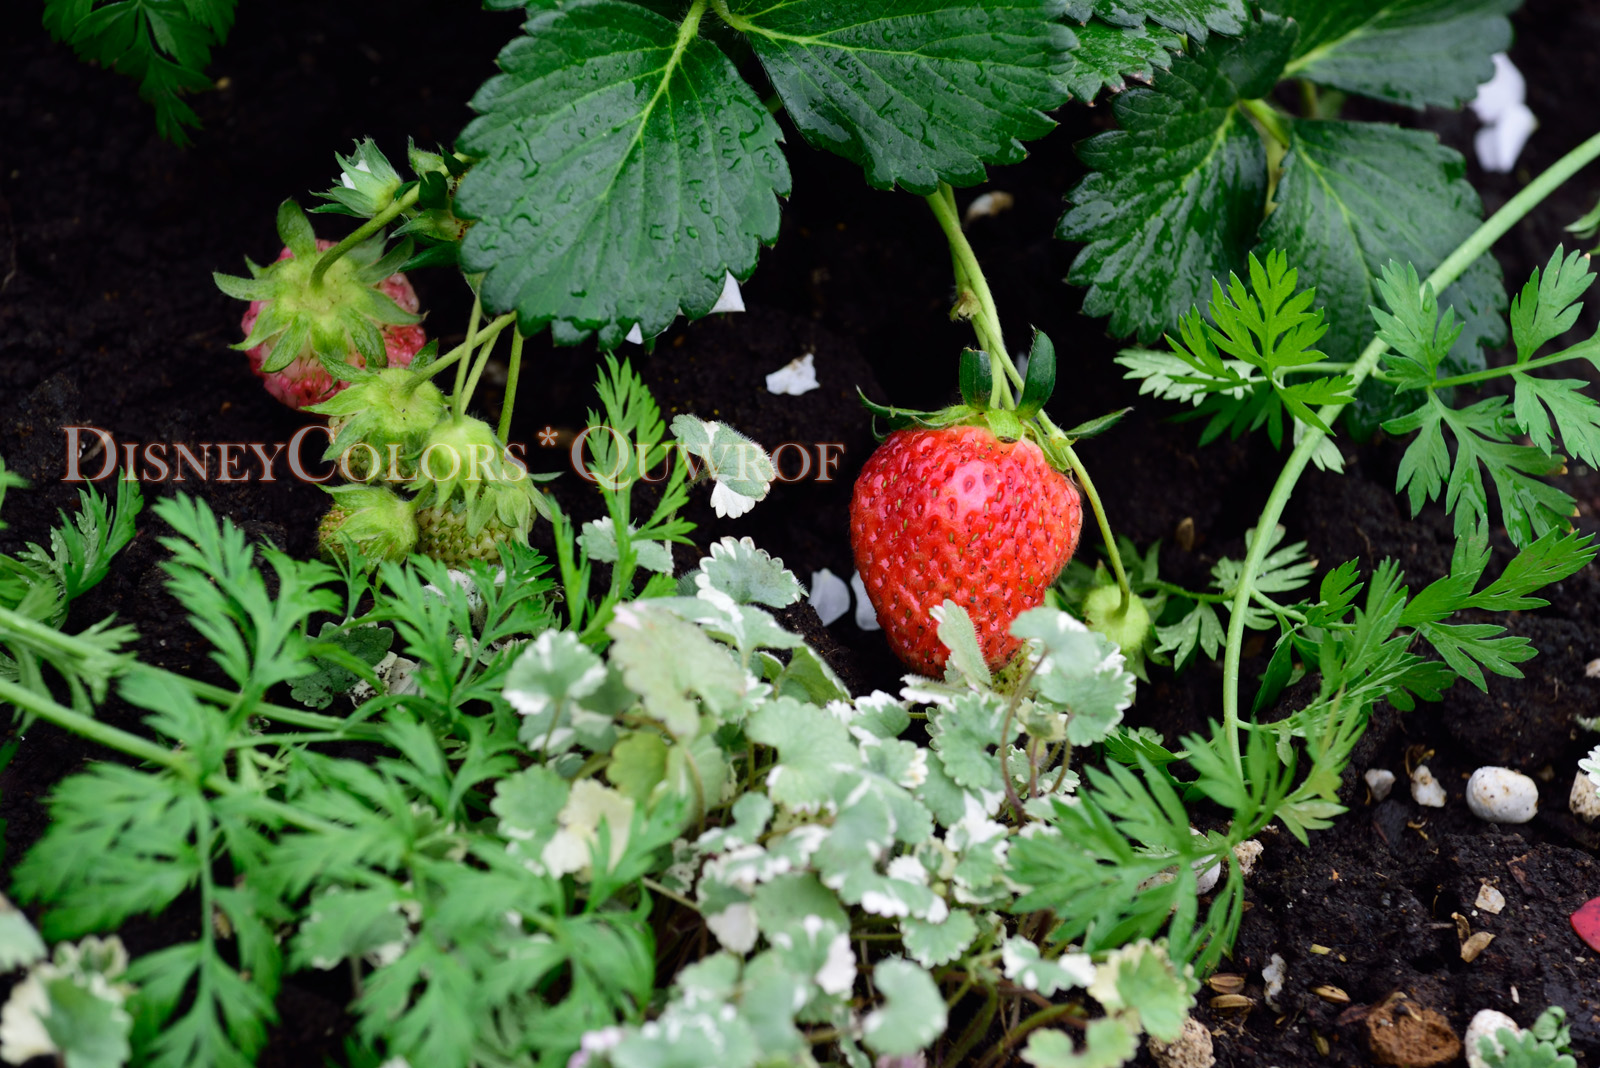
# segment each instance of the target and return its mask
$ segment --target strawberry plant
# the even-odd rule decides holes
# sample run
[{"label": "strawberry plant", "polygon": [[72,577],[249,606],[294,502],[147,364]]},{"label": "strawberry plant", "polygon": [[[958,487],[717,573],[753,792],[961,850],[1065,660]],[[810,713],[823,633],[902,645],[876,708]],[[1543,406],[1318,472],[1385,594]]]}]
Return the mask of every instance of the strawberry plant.
[{"label": "strawberry plant", "polygon": [[[21,973],[0,1016],[0,1057],[55,1056],[69,1064],[250,1065],[267,1046],[288,974],[319,971],[348,986],[345,1063],[665,1068],[675,1065],[1115,1065],[1183,1036],[1201,984],[1230,957],[1245,921],[1247,878],[1269,827],[1305,846],[1343,812],[1342,773],[1379,703],[1408,713],[1461,681],[1518,676],[1535,646],[1482,614],[1529,610],[1596,555],[1551,476],[1569,456],[1600,466],[1600,405],[1546,368],[1597,357],[1594,340],[1547,352],[1573,325],[1593,276],[1584,257],[1560,250],[1507,302],[1489,246],[1600,151],[1592,137],[1484,222],[1460,159],[1426,133],[1337,117],[1346,94],[1410,106],[1460,104],[1507,41],[1509,4],[1086,1],[492,0],[526,16],[455,145],[391,162],[372,140],[358,142],[316,210],[358,220],[343,238],[322,238],[295,201],[278,210],[279,257],[216,284],[247,304],[237,345],[276,399],[329,420],[328,458],[340,466],[313,560],[295,559],[190,496],[159,501],[165,582],[222,674],[208,683],[135,655],[127,626],[68,627],[70,609],[136,535],[142,500],[132,481],[110,503],[91,490],[42,544],[0,559],[0,701],[119,755],[72,774],[51,795],[49,828],[17,864],[0,916],[0,965]],[[772,455],[720,419],[665,413],[617,347],[710,313],[776,237],[791,178],[779,113],[807,141],[859,164],[869,186],[922,196],[951,253],[954,318],[970,323],[976,347],[947,355],[956,403],[928,411],[862,398],[884,438],[855,485],[850,531],[864,589],[908,673],[893,692],[850,693],[823,653],[787,626],[807,592],[790,568],[745,537],[696,539],[684,511],[698,482],[720,518],[746,515],[779,477]],[[1084,243],[1071,271],[1089,312],[1140,343],[1117,359],[1140,390],[1203,423],[1201,444],[1260,431],[1288,457],[1235,557],[1218,558],[1204,590],[1165,580],[1158,550],[1115,535],[1119,487],[1097,488],[1079,444],[1114,432],[1125,408],[1064,429],[1050,414],[1054,388],[1075,371],[1042,331],[1015,353],[955,196],[1051,130],[1050,112],[1109,90],[1117,128],[1089,140],[1059,236]],[[1339,472],[1341,422],[1407,439],[1396,482],[1413,515],[1441,500],[1457,537],[1447,573],[1408,577],[1394,560],[1321,567],[1284,513],[1308,465]],[[602,351],[588,433],[572,454],[603,511],[585,522],[557,505],[511,448],[514,409],[546,373],[524,350],[546,328],[555,344]],[[1220,658],[1220,717],[1170,740],[1143,723],[1136,680]],[[472,298],[463,330],[425,320],[411,277],[448,270]],[[158,45],[177,8],[51,5],[59,26],[116,10]],[[176,942],[132,953],[119,932],[151,913],[187,918]],[[471,411],[503,340],[506,400],[494,425]],[[1248,632],[1267,638],[1259,679],[1246,679]],[[1480,350],[1510,337],[1514,362],[1490,368]],[[1090,511],[1105,567],[1078,551]],[[173,73],[153,91],[177,123]],[[101,715],[113,693],[139,720]]]}]

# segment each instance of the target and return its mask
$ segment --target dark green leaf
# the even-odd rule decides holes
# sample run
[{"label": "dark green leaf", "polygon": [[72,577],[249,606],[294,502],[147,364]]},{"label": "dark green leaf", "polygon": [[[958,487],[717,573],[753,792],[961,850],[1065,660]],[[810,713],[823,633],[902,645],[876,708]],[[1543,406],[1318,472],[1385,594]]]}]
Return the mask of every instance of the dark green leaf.
[{"label": "dark green leaf", "polygon": [[[1390,259],[1412,262],[1420,273],[1430,272],[1477,227],[1482,209],[1476,194],[1464,179],[1464,162],[1457,153],[1440,145],[1433,135],[1382,124],[1329,121],[1293,121],[1290,127],[1291,143],[1275,193],[1276,208],[1260,231],[1262,248],[1284,248],[1303,273],[1303,281],[1315,287],[1328,312],[1329,330],[1322,347],[1334,361],[1353,361],[1372,334],[1366,308],[1378,303],[1376,281]],[[1483,367],[1479,344],[1498,345],[1505,339],[1505,299],[1497,263],[1485,254],[1439,297],[1442,304],[1453,305],[1465,329],[1459,344],[1442,365],[1446,373],[1461,373]],[[1406,410],[1392,390],[1374,382],[1358,394],[1356,432],[1369,431],[1376,422]]]},{"label": "dark green leaf", "polygon": [[1506,50],[1511,41],[1511,27],[1505,15],[1516,9],[1521,0],[1265,0],[1265,8],[1296,20],[1302,26],[1295,53],[1284,74],[1360,94],[1418,108],[1428,105],[1455,108],[1472,98],[1478,85],[1493,76],[1492,54]]},{"label": "dark green leaf", "polygon": [[1209,31],[1231,36],[1241,33],[1247,23],[1247,7],[1243,0],[1096,0],[1092,7],[1101,18],[1119,26],[1139,26],[1147,19],[1178,33],[1194,38],[1197,43],[1205,43]]},{"label": "dark green leaf", "polygon": [[1271,16],[1251,24],[1243,39],[1217,39],[1193,55],[1177,58],[1170,71],[1157,71],[1151,89],[1132,89],[1116,96],[1113,106],[1120,128],[1080,144],[1079,156],[1094,171],[1068,195],[1073,206],[1061,221],[1057,236],[1086,243],[1073,262],[1069,282],[1089,287],[1082,308],[1092,316],[1110,315],[1110,333],[1152,340],[1202,300],[1212,279],[1242,267],[1261,220],[1266,190],[1266,158],[1259,136],[1237,108],[1238,100],[1263,96],[1275,83],[1294,40],[1294,26]]},{"label": "dark green leaf", "polygon": [[681,310],[693,317],[707,315],[723,290],[727,272],[747,278],[755,265],[759,242],[772,242],[778,229],[778,195],[788,193],[790,181],[776,122],[717,47],[643,7],[611,0],[601,0],[568,10],[536,14],[497,59],[503,73],[487,81],[472,101],[480,115],[461,136],[461,149],[483,159],[463,178],[455,200],[458,214],[478,220],[462,239],[461,262],[468,273],[487,272],[481,292],[489,308],[517,311],[524,335],[551,323],[558,343],[574,343],[595,330],[603,348],[615,347],[635,323],[647,337],[663,330]]},{"label": "dark green leaf", "polygon": [[886,189],[898,184],[921,195],[934,192],[941,181],[968,186],[984,181],[986,164],[1018,163],[1026,154],[1021,141],[1043,137],[1054,125],[1043,113],[1067,102],[1061,79],[1074,38],[1059,21],[1066,0],[738,0],[729,5],[729,23],[745,34],[784,103],[785,110],[808,141],[863,165],[869,185]]},{"label": "dark green leaf", "polygon": [[1173,62],[1173,53],[1182,52],[1182,38],[1167,30],[1142,25],[1129,27],[1114,26],[1092,18],[1087,24],[1073,28],[1079,44],[1070,55],[1070,65],[1065,77],[1072,96],[1089,102],[1104,88],[1120,90],[1128,79],[1149,83],[1157,69],[1167,70]]}]

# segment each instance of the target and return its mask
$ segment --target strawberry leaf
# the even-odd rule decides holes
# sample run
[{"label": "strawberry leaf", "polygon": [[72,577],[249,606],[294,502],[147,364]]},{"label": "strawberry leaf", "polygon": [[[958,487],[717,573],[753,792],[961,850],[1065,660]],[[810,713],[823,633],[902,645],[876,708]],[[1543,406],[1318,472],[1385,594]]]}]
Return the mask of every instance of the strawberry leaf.
[{"label": "strawberry leaf", "polygon": [[[1390,259],[1410,260],[1421,274],[1433,270],[1480,223],[1481,203],[1464,176],[1465,164],[1459,154],[1439,144],[1433,135],[1382,124],[1327,121],[1293,121],[1289,128],[1291,142],[1274,195],[1276,207],[1260,230],[1261,249],[1285,249],[1306,284],[1315,287],[1327,311],[1329,329],[1321,344],[1332,361],[1353,362],[1370,337],[1366,308],[1378,303],[1377,282]],[[1459,280],[1441,294],[1441,303],[1452,304],[1464,329],[1458,346],[1439,364],[1447,375],[1481,369],[1484,363],[1479,345],[1498,345],[1505,340],[1505,299],[1497,263],[1487,254],[1468,267]],[[1370,433],[1377,423],[1405,410],[1390,388],[1372,382],[1361,390],[1350,417],[1356,434]]]},{"label": "strawberry leaf", "polygon": [[725,9],[729,24],[744,33],[783,102],[786,112],[808,141],[863,165],[870,186],[886,189],[898,184],[921,195],[934,192],[941,181],[956,185],[974,185],[985,179],[985,164],[1017,163],[1026,155],[1021,141],[1040,138],[1055,125],[1043,113],[1067,102],[1062,81],[1073,32],[1056,21],[1065,10],[1064,0],[737,0]]},{"label": "strawberry leaf", "polygon": [[485,83],[471,103],[479,115],[462,134],[460,148],[481,161],[463,178],[456,199],[457,214],[478,220],[462,239],[461,260],[467,273],[487,272],[481,288],[485,304],[498,311],[516,309],[524,335],[551,324],[556,342],[570,345],[597,331],[602,348],[615,348],[635,323],[646,336],[661,332],[681,310],[695,318],[711,312],[729,274],[748,279],[760,245],[778,235],[778,195],[788,193],[790,182],[778,125],[718,47],[697,36],[693,21],[678,25],[643,7],[611,0],[598,2],[535,14],[497,60],[503,72]]},{"label": "strawberry leaf", "polygon": [[1300,36],[1285,75],[1416,108],[1431,105],[1455,108],[1472,98],[1478,85],[1493,76],[1492,54],[1506,50],[1513,37],[1507,16],[1521,0],[1268,0],[1263,6],[1300,24]]},{"label": "strawberry leaf", "polygon": [[1205,43],[1209,32],[1231,35],[1238,35],[1245,28],[1247,8],[1243,0],[1074,0],[1069,6],[1069,16],[1081,20],[1088,17],[1088,11],[1092,10],[1106,21],[1118,26],[1133,27],[1141,26],[1147,19],[1174,32],[1195,38],[1196,43]]},{"label": "strawberry leaf", "polygon": [[1092,100],[1103,87],[1119,91],[1128,79],[1149,83],[1158,69],[1168,69],[1183,46],[1182,38],[1168,30],[1141,25],[1126,27],[1111,25],[1098,19],[1092,19],[1085,24],[1074,28],[1079,45],[1070,55],[1071,65],[1066,76],[1067,85],[1074,97],[1084,101]]},{"label": "strawberry leaf", "polygon": [[1116,96],[1113,106],[1120,128],[1080,144],[1079,155],[1093,172],[1068,195],[1073,206],[1058,225],[1058,237],[1086,243],[1072,265],[1069,282],[1089,287],[1082,308],[1092,316],[1110,315],[1110,331],[1119,337],[1136,332],[1144,342],[1153,339],[1201,299],[1212,278],[1242,267],[1264,210],[1267,179],[1266,156],[1259,137],[1237,106],[1241,100],[1262,97],[1273,87],[1293,44],[1295,27],[1273,16],[1249,24],[1243,39],[1215,39],[1195,53],[1175,60],[1170,71],[1157,71],[1151,89],[1132,89]]}]

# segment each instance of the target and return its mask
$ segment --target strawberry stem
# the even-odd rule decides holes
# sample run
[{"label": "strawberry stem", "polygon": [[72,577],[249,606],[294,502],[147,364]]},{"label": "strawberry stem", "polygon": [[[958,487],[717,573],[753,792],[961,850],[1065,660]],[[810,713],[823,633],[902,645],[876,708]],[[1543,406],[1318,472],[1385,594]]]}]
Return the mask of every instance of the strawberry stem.
[{"label": "strawberry stem", "polygon": [[[1118,615],[1126,613],[1132,598],[1131,588],[1106,514],[1088,471],[1060,431],[1051,425],[1051,430],[1059,436],[1058,450],[1073,472],[1095,515],[1121,595]],[[1048,417],[1040,412],[1040,419],[1048,422]]]},{"label": "strawberry stem", "polygon": [[473,307],[469,319],[466,337],[463,344],[466,351],[463,360],[457,364],[457,371],[452,392],[451,409],[457,419],[463,414],[461,399],[468,369],[467,364],[471,354],[476,348],[478,341],[478,334],[482,313],[481,294],[475,290]]},{"label": "strawberry stem", "polygon": [[[464,342],[451,350],[447,354],[420,371],[412,384],[412,388],[454,365],[473,350]],[[485,336],[495,336],[514,321],[515,313],[507,313],[491,321],[482,331]]]},{"label": "strawberry stem", "polygon": [[514,403],[518,387],[524,338],[520,331],[514,330],[511,343],[507,381],[497,435],[502,445],[508,444],[508,438]]},{"label": "strawberry stem", "polygon": [[[1478,227],[1434,271],[1422,285],[1438,293],[1451,284],[1501,236],[1584,166],[1600,157],[1600,135],[1594,135],[1560,159]],[[1224,655],[1223,724],[1227,734],[1232,768],[1242,776],[1242,756],[1239,738],[1239,675],[1246,615],[1271,539],[1258,535],[1246,556],[1234,595]],[[1253,529],[1269,532],[1277,525],[1299,478],[1328,433],[1307,425],[1306,432],[1285,463]],[[1387,348],[1381,339],[1374,336],[1351,369],[1352,395],[1373,372]],[[1322,406],[1317,414],[1324,426],[1331,426],[1347,405],[1336,403]]]},{"label": "strawberry stem", "polygon": [[393,202],[376,216],[359,227],[321,255],[313,269],[311,279],[314,287],[319,287],[328,269],[339,259],[352,249],[380,230],[397,216],[414,205],[420,194],[421,187],[419,183]]}]

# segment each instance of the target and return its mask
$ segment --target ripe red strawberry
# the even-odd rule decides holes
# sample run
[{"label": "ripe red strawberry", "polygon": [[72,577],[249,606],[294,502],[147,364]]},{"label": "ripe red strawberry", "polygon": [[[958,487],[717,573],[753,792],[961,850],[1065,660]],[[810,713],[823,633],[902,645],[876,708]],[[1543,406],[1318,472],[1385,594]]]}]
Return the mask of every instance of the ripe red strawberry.
[{"label": "ripe red strawberry", "polygon": [[[349,382],[336,382],[310,350],[279,371],[266,373],[262,367],[274,349],[274,338],[246,350],[252,370],[261,378],[270,394],[291,408],[298,409],[325,401],[348,386]],[[421,325],[414,323],[385,323],[380,328],[389,366],[407,367],[426,342],[426,334]],[[378,282],[376,288],[403,311],[414,315],[420,309],[417,294],[404,274],[395,273]],[[252,300],[241,321],[241,327],[248,338],[257,320],[270,301]],[[352,349],[345,358],[356,367],[365,367],[365,358]],[[332,247],[336,242],[319,238],[316,243],[319,252]],[[292,250],[286,246],[276,259],[280,261],[294,258]]]},{"label": "ripe red strawberry", "polygon": [[1042,603],[1047,590],[1074,554],[1083,522],[1079,490],[1060,472],[1051,467],[1039,446],[1028,440],[1002,442],[986,427],[963,425],[936,429],[906,429],[890,434],[866,463],[856,483],[851,508],[852,541],[857,568],[893,651],[916,671],[939,678],[948,657],[929,611],[948,599],[965,608],[974,622],[985,659],[993,670],[1005,666],[1021,644],[1008,630],[1018,614]]}]

